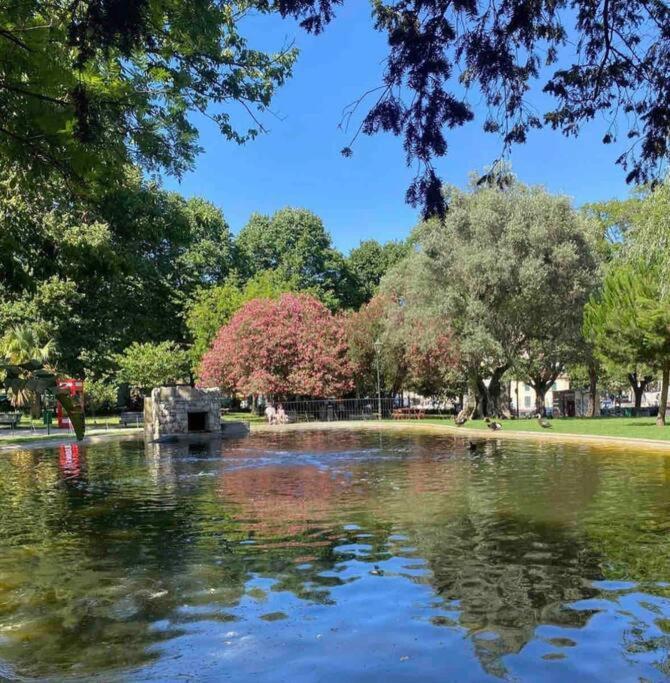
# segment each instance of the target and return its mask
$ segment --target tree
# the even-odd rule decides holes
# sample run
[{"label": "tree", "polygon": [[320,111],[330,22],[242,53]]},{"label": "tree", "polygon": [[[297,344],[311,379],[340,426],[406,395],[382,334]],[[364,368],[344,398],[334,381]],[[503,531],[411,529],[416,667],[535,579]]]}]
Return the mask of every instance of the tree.
[{"label": "tree", "polygon": [[269,270],[277,271],[282,278],[295,283],[298,289],[315,294],[332,310],[357,304],[357,294],[354,281],[341,254],[332,245],[331,238],[319,217],[305,209],[284,208],[271,216],[254,214],[237,236],[236,244],[244,264],[243,269],[246,275],[252,276],[260,271]]},{"label": "tree", "polygon": [[[370,135],[384,131],[402,136],[408,164],[417,163],[418,171],[406,195],[411,204],[422,204],[425,216],[444,213],[445,199],[433,163],[449,151],[445,130],[459,127],[475,119],[472,90],[477,88],[489,113],[482,122],[484,131],[501,136],[501,159],[514,144],[524,143],[531,130],[547,126],[570,136],[579,134],[581,126],[604,114],[603,144],[615,143],[617,135],[633,141],[616,160],[627,173],[627,182],[641,183],[660,176],[669,152],[670,84],[670,48],[667,38],[670,27],[670,9],[666,2],[642,0],[626,2],[579,0],[528,3],[524,0],[512,0],[495,4],[475,0],[455,3],[442,0],[393,0],[371,3],[375,28],[386,33],[389,47],[381,84],[365,93],[344,112],[347,124],[368,95],[375,102],[356,129],[351,143],[341,151],[347,157],[359,132]],[[319,34],[332,19],[343,0],[279,0],[281,14],[299,18],[305,30]],[[542,85],[542,103],[532,102],[531,91],[534,84]],[[547,107],[543,115],[538,107]]]},{"label": "tree", "polygon": [[[592,341],[602,356],[621,365],[647,364],[659,368],[662,374],[661,392],[657,422],[659,426],[664,426],[668,394],[668,385],[670,374],[670,309],[661,299],[660,292],[662,285],[657,272],[650,271],[649,265],[638,261],[620,261],[612,265],[605,278],[601,291],[589,301],[585,311],[585,333]],[[640,406],[636,393],[636,407]]]},{"label": "tree", "polygon": [[[250,48],[239,30],[240,19],[249,11],[267,13],[273,9],[268,2],[184,3],[173,0],[144,0],[135,3],[122,0],[84,0],[70,4],[36,0],[5,4],[0,16],[0,154],[34,173],[58,172],[83,189],[90,189],[91,184],[107,185],[120,177],[129,161],[151,171],[163,170],[179,175],[191,167],[199,148],[192,114],[199,113],[210,119],[227,139],[242,142],[253,137],[264,128],[256,116],[267,109],[275,90],[290,75],[297,53],[291,48],[270,54]],[[231,117],[231,102],[250,115],[250,128],[240,130]]]},{"label": "tree", "polygon": [[154,387],[172,385],[183,382],[189,378],[189,358],[187,352],[181,349],[174,342],[163,342],[156,344],[147,343],[141,344],[134,341],[122,354],[118,354],[115,358],[119,368],[117,378],[119,382],[127,383],[138,392],[145,395]]},{"label": "tree", "polygon": [[187,309],[186,324],[193,341],[191,352],[194,364],[199,365],[203,355],[207,351],[219,330],[230,321],[231,317],[247,302],[257,298],[266,298],[275,299],[284,293],[297,290],[294,283],[283,279],[277,271],[260,271],[242,286],[237,275],[232,276],[222,284],[214,287],[199,290]]},{"label": "tree", "polygon": [[[7,331],[0,341],[0,356],[6,364],[17,366],[36,363],[41,366],[48,362],[53,355],[53,344],[51,340],[43,343],[35,329],[28,326],[14,326]],[[39,417],[41,409],[41,392],[31,387],[29,383],[23,383],[18,391],[11,391],[13,405],[20,407],[30,405],[32,418]],[[27,379],[26,375],[22,372],[21,376]]]},{"label": "tree", "polygon": [[381,390],[388,395],[395,395],[402,390],[408,373],[407,360],[404,346],[397,336],[391,334],[397,321],[397,302],[390,293],[379,293],[358,310],[350,312],[345,319],[348,353],[352,364],[357,393],[363,397],[377,394],[377,364],[379,364]]},{"label": "tree", "polygon": [[357,247],[352,249],[346,261],[350,271],[356,280],[361,304],[367,302],[374,296],[385,273],[408,253],[409,248],[407,243],[390,241],[382,245],[375,240],[365,240]]},{"label": "tree", "polygon": [[347,356],[347,348],[342,321],[331,314],[321,302],[309,295],[286,293],[276,299],[255,299],[245,304],[219,332],[211,348],[203,357],[199,379],[205,386],[215,386],[247,395],[258,395],[326,397],[343,395],[352,390],[352,368]]},{"label": "tree", "polygon": [[187,335],[183,313],[185,305],[199,287],[215,285],[224,280],[235,266],[235,252],[230,231],[220,211],[202,200],[185,200],[178,195],[160,190],[155,184],[143,181],[137,172],[129,171],[123,186],[113,188],[93,202],[75,198],[58,178],[27,186],[19,169],[5,167],[0,184],[0,209],[3,219],[0,241],[0,330],[16,324],[32,326],[42,338],[52,338],[61,371],[78,376],[89,370],[97,377],[113,370],[112,357],[134,342],[153,342],[168,339],[184,343]]},{"label": "tree", "polygon": [[468,400],[464,415],[502,415],[507,410],[502,397],[502,378],[512,366],[529,381],[540,395],[543,407],[544,393],[561,367],[570,359],[581,336],[582,309],[595,282],[597,261],[591,227],[575,212],[567,198],[550,195],[541,188],[527,187],[508,176],[505,188],[473,184],[467,193],[449,187],[446,192],[451,208],[444,221],[430,220],[418,226],[413,235],[419,250],[400,264],[393,277],[411,284],[422,293],[414,296],[415,305],[424,308],[428,319],[437,314],[449,321],[450,331],[458,343],[460,361],[468,383]]},{"label": "tree", "polygon": [[666,303],[670,301],[670,175],[664,182],[643,194],[641,199],[636,205],[636,210],[632,215],[630,222],[630,227],[624,247],[626,257],[634,259],[640,259],[649,263],[658,274],[660,286],[658,292],[659,297]]},{"label": "tree", "polygon": [[347,315],[347,335],[350,357],[354,365],[356,382],[359,393],[370,395],[376,394],[376,369],[379,362],[382,390],[389,395],[396,395],[403,390],[413,391],[426,396],[444,396],[453,386],[453,371],[457,364],[457,346],[451,334],[449,323],[436,312],[428,317],[423,306],[426,302],[415,300],[414,296],[423,297],[423,290],[414,282],[410,282],[403,273],[392,279],[384,280],[384,289],[356,312]]},{"label": "tree", "polygon": [[87,410],[94,412],[104,410],[110,410],[116,407],[118,399],[118,386],[114,383],[102,378],[98,379],[91,379],[87,378],[85,385],[85,399]]}]

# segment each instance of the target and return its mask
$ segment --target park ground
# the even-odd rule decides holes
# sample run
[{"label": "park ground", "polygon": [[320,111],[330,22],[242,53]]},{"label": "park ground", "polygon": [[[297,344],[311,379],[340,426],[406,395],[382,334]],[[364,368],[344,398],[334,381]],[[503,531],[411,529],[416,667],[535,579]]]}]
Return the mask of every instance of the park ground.
[{"label": "park ground", "polygon": [[[549,420],[550,428],[543,428],[536,419],[505,420],[501,422],[504,432],[511,432],[561,434],[608,437],[616,438],[670,441],[670,425],[663,428],[656,427],[655,418],[643,417],[638,418],[628,417],[597,417],[595,418],[564,418]],[[490,431],[484,420],[473,420],[467,423],[466,428],[472,430]],[[440,424],[453,424],[453,422],[438,418],[428,418],[425,422]]]},{"label": "park ground", "polygon": [[[456,435],[460,433],[465,437],[488,436],[519,438],[592,442],[617,441],[630,444],[633,439],[641,444],[656,442],[660,446],[670,447],[670,427],[660,428],[656,426],[654,418],[642,417],[562,418],[549,421],[551,428],[542,428],[536,419],[502,420],[502,431],[491,432],[484,420],[471,420],[463,427],[456,427],[451,417],[431,417],[420,420],[406,420],[402,421],[386,420],[382,423],[385,428],[399,429],[426,426],[432,431],[442,431]],[[74,441],[74,436],[66,431],[52,428],[49,433],[37,421],[33,427],[26,425],[14,431],[7,430],[0,432],[0,450],[28,444]],[[381,425],[377,421],[365,422],[311,423],[270,428],[263,417],[244,412],[228,414],[225,419],[229,421],[241,420],[250,423],[253,430],[296,428],[326,428],[330,427],[355,429],[360,427],[377,428]],[[111,437],[142,432],[134,427],[120,428],[117,416],[110,416],[87,421],[87,437]]]}]

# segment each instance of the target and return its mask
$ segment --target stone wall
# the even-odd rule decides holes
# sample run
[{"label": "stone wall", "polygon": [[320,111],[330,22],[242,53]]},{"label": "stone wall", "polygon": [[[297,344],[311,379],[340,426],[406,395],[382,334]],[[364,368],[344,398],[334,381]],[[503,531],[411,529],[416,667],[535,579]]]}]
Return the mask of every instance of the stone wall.
[{"label": "stone wall", "polygon": [[152,390],[150,397],[145,398],[144,405],[144,416],[145,434],[149,439],[153,440],[168,436],[189,434],[188,413],[205,413],[205,431],[211,433],[220,432],[220,392],[215,389],[200,389],[185,385],[169,387],[159,387]]}]

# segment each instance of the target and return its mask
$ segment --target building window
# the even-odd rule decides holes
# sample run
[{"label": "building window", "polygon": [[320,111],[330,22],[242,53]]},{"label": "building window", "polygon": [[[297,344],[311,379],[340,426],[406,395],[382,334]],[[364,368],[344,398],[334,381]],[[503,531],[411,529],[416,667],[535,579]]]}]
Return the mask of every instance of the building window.
[{"label": "building window", "polygon": [[524,385],[524,389],[526,393],[529,393],[531,389],[530,385],[526,383]]},{"label": "building window", "polygon": [[528,395],[527,394],[524,398],[524,407],[526,408],[530,408],[531,406],[531,397]]}]

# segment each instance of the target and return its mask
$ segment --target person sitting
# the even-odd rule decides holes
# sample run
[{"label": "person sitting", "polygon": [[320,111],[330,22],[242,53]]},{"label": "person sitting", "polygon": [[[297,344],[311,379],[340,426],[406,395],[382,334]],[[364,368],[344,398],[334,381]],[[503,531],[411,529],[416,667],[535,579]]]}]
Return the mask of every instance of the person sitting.
[{"label": "person sitting", "polygon": [[277,408],[276,415],[277,423],[280,424],[284,424],[288,422],[288,419],[283,407],[280,403]]},{"label": "person sitting", "polygon": [[268,403],[265,410],[265,414],[269,424],[276,424],[277,416],[277,412],[272,404]]}]

